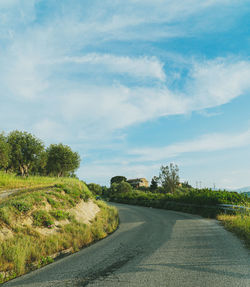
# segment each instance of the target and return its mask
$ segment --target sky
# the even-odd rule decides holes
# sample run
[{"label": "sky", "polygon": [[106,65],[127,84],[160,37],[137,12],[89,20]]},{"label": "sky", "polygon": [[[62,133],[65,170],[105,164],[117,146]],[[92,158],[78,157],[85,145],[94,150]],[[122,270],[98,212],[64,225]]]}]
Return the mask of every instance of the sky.
[{"label": "sky", "polygon": [[43,140],[46,146],[61,142],[68,145],[82,157],[81,165],[77,173],[78,177],[88,183],[93,182],[103,185],[109,185],[111,176],[122,175],[128,178],[145,177],[150,181],[152,177],[159,174],[160,167],[174,163],[180,167],[180,179],[199,187],[234,188],[250,186],[250,0],[119,0],[0,0],[0,131],[7,133],[15,129],[29,132]]}]

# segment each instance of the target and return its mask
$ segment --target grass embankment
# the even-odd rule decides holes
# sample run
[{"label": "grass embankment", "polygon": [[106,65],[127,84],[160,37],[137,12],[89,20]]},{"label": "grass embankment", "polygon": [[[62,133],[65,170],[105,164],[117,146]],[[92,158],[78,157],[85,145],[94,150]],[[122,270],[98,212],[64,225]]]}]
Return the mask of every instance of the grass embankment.
[{"label": "grass embankment", "polygon": [[74,182],[75,180],[76,179],[66,178],[43,177],[35,176],[30,176],[26,178],[27,177],[16,176],[15,174],[11,174],[0,171],[0,193],[5,190],[18,189],[22,189],[40,187],[44,187],[53,186],[53,185],[67,182]]},{"label": "grass embankment", "polygon": [[239,214],[233,215],[221,214],[217,216],[217,219],[222,222],[226,229],[234,233],[245,242],[248,248],[250,248],[250,215],[248,211],[248,214]]},{"label": "grass embankment", "polygon": [[224,214],[224,210],[219,207],[219,204],[243,205],[249,208],[250,198],[244,195],[232,192],[222,191],[215,191],[204,189],[205,190],[185,189],[178,189],[174,194],[165,194],[146,192],[136,190],[132,192],[113,194],[110,195],[110,200],[117,202],[158,208],[167,209],[201,215],[201,216],[209,218],[215,218],[221,221],[224,226],[229,230],[233,232],[243,239],[248,247],[250,247],[250,214],[249,213],[240,214],[236,211],[231,214]]},{"label": "grass embankment", "polygon": [[[95,201],[92,194],[84,183],[74,179],[62,179],[63,183],[58,183],[47,190],[26,191],[22,190],[5,199],[0,201],[0,282],[3,282],[37,268],[53,261],[53,257],[59,254],[63,250],[71,248],[72,253],[83,247],[95,241],[103,238],[116,229],[118,225],[118,214],[116,209],[107,205],[101,201]],[[99,210],[88,224],[83,222],[79,213],[79,207],[85,206],[90,204]],[[41,178],[39,181],[44,182],[51,181],[48,178]],[[31,187],[32,184],[25,185]],[[27,184],[28,179],[25,180]]]}]

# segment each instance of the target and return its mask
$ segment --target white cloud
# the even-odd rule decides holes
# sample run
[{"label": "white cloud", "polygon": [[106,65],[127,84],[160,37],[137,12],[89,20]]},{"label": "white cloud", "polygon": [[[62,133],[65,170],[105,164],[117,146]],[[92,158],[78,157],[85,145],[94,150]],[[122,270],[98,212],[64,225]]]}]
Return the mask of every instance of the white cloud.
[{"label": "white cloud", "polygon": [[[170,0],[128,0],[125,7],[120,1],[106,1],[103,5],[108,11],[108,7],[112,6],[116,12],[115,17],[110,17],[110,23],[114,24],[116,25],[110,25],[110,27],[116,27],[118,23],[123,23],[123,25],[118,25],[119,28],[129,26],[134,26],[135,24],[156,23],[165,23],[181,21],[185,20],[188,17],[201,13],[205,11],[209,12],[209,8],[224,7],[230,7],[236,4],[238,4],[238,0],[210,0],[206,1],[194,0],[188,0],[184,1],[178,0],[174,1]],[[114,23],[114,19],[118,21]],[[110,11],[114,11],[111,8]]]},{"label": "white cloud", "polygon": [[66,130],[64,125],[54,121],[48,119],[44,119],[32,125],[32,130],[36,136],[37,135],[40,138],[47,140],[47,143],[52,143],[65,142],[67,139],[69,135],[67,130]]},{"label": "white cloud", "polygon": [[65,63],[70,63],[85,64],[84,69],[88,65],[95,65],[99,67],[97,68],[106,71],[104,72],[127,74],[135,77],[144,78],[154,78],[164,82],[165,78],[165,73],[163,69],[163,64],[155,57],[145,57],[133,58],[126,56],[117,56],[109,54],[95,54],[91,53],[93,54],[89,54],[79,57],[66,57],[63,59],[54,62]]},{"label": "white cloud", "polygon": [[[239,3],[237,0],[210,0],[206,1],[194,0],[178,1],[166,0],[165,1],[157,0],[135,1],[131,0],[126,2],[126,6],[120,1],[104,1],[103,4],[98,3],[99,9],[105,12],[96,14],[95,10],[97,7],[93,4],[94,17],[91,13],[95,20],[95,25],[92,30],[98,33],[102,33],[101,39],[118,39],[122,40],[133,39],[137,39],[153,41],[162,38],[168,38],[181,36],[185,37],[202,32],[202,33],[216,29],[217,31],[230,24],[229,18],[221,17],[226,11],[222,8],[227,8],[233,12]],[[187,20],[192,20],[192,25],[187,24]],[[244,0],[241,4],[248,2],[248,0]],[[160,30],[158,25],[162,25]],[[217,21],[220,25],[216,25]],[[215,12],[220,10],[220,13]]]},{"label": "white cloud", "polygon": [[194,95],[194,100],[193,102],[194,108],[207,108],[222,105],[241,95],[250,90],[250,61],[244,61],[227,58],[220,58],[210,61],[195,63],[190,74],[191,80],[187,86],[187,92]]},{"label": "white cloud", "polygon": [[62,112],[61,116],[67,121],[75,122],[78,121],[89,137],[98,135],[102,138],[104,134],[110,136],[112,132],[122,129],[137,123],[141,123],[161,116],[168,115],[181,114],[185,113],[189,105],[189,100],[184,99],[180,96],[172,94],[167,88],[162,89],[152,88],[127,88],[129,87],[118,85],[120,86],[104,87],[93,87],[83,86],[82,89],[85,92],[71,92],[60,98],[60,108]]},{"label": "white cloud", "polygon": [[134,161],[155,161],[164,160],[180,156],[185,153],[204,152],[209,152],[228,149],[238,148],[250,145],[250,130],[241,133],[235,134],[209,134],[205,135],[193,140],[177,143],[163,147],[159,148],[143,148],[131,150],[130,153],[138,157]]},{"label": "white cloud", "polygon": [[[21,28],[18,26],[22,25],[26,25],[33,21],[35,18],[35,5],[37,1],[38,0],[31,0],[27,1],[23,0],[1,0],[0,3],[0,28],[3,32],[5,31],[1,29],[3,27],[7,29],[7,31],[14,28]],[[4,35],[0,35],[1,38]]]},{"label": "white cloud", "polygon": [[[6,93],[21,99],[32,100],[36,105],[40,100],[48,109],[42,116],[42,120],[46,114],[50,117],[54,113],[54,119],[62,120],[74,127],[69,129],[68,134],[77,132],[78,136],[85,138],[111,137],[114,131],[139,123],[165,116],[185,114],[222,105],[229,102],[245,93],[250,91],[250,62],[229,58],[200,62],[189,63],[190,74],[183,89],[171,91],[166,82],[149,86],[139,83],[133,87],[125,84],[110,84],[110,79],[116,79],[113,71],[126,72],[136,76],[154,77],[162,79],[165,75],[159,61],[152,59],[119,57],[110,55],[106,56],[89,56],[78,58],[66,58],[67,64],[50,63],[51,51],[37,50],[28,45],[15,50],[13,59],[2,59],[2,73],[1,81]],[[81,71],[72,67],[69,71],[64,65],[71,65],[72,61],[103,63],[104,67],[101,74],[102,84],[89,83],[80,77],[72,78],[72,72],[81,75]],[[99,76],[99,65],[95,64],[95,68],[92,72],[93,79]],[[113,59],[115,64],[108,61]],[[133,71],[127,67],[134,67]],[[98,69],[97,74],[95,74],[95,69]]]},{"label": "white cloud", "polygon": [[10,64],[6,70],[5,69],[6,73],[3,77],[3,79],[8,86],[8,90],[12,95],[19,96],[26,99],[32,99],[37,97],[48,88],[48,82],[39,68],[42,67],[35,57],[32,58],[32,55],[23,55],[18,57]]},{"label": "white cloud", "polygon": [[60,97],[60,104],[62,112],[62,117],[69,121],[80,120],[84,129],[102,135],[102,131],[110,132],[124,128],[134,124],[148,121],[159,117],[180,114],[184,114],[209,108],[219,106],[226,103],[250,90],[250,83],[248,80],[250,76],[250,63],[241,61],[234,62],[230,59],[221,59],[203,63],[195,63],[191,71],[186,87],[181,91],[171,91],[166,85],[149,87],[128,87],[124,85],[100,86],[99,87],[87,86],[79,84],[77,91],[65,92],[63,97]]}]

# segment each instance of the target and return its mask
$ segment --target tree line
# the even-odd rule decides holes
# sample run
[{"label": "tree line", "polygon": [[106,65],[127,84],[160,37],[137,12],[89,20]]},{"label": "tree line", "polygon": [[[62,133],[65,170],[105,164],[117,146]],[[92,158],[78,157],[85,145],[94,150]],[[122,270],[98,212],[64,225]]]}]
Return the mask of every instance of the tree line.
[{"label": "tree line", "polygon": [[[171,162],[169,165],[161,166],[159,175],[152,178],[150,187],[134,187],[128,182],[126,176],[115,176],[110,179],[110,188],[92,183],[88,185],[89,189],[95,194],[116,202],[132,204],[178,210],[184,210],[185,205],[180,207],[180,203],[189,204],[195,204],[198,206],[206,205],[229,204],[245,204],[250,201],[246,195],[235,192],[231,192],[224,190],[214,190],[207,188],[200,189],[194,188],[187,182],[180,182],[179,173],[179,167]],[[204,211],[211,215],[217,214],[218,209],[207,209]],[[194,213],[201,213],[200,206],[198,209],[188,206],[186,211],[191,208]]]},{"label": "tree line", "polygon": [[[164,193],[174,193],[175,189],[180,185],[179,170],[178,166],[176,164],[170,163],[170,165],[162,166],[164,165],[161,166],[160,171],[158,176],[154,176],[151,181],[150,187],[138,187],[137,189],[145,191]],[[111,178],[110,183],[110,188],[112,192],[128,192],[132,190],[132,186],[127,182],[127,178],[123,176],[115,176]],[[188,186],[188,183],[181,183],[185,185],[187,184]]]},{"label": "tree line", "polygon": [[4,133],[0,133],[0,170],[4,170],[6,172],[13,172],[22,176],[34,175],[45,176],[55,176],[62,177],[75,176],[74,172],[80,167],[80,157],[78,153],[72,151],[70,147],[61,143],[57,144],[52,144],[46,148],[44,144],[40,139],[28,132],[15,130],[6,135]]},{"label": "tree line", "polygon": [[128,182],[126,176],[115,176],[110,179],[110,188],[104,187],[97,184],[91,183],[88,185],[90,190],[94,192],[95,194],[100,195],[108,196],[112,194],[113,195],[120,193],[128,193],[132,191],[139,190],[146,192],[157,193],[162,193],[164,194],[169,193],[173,194],[177,188],[181,186],[184,188],[191,188],[191,185],[188,184],[188,182],[180,183],[179,172],[179,167],[175,164],[171,163],[165,166],[162,165],[160,169],[159,175],[152,178],[151,183],[149,187],[143,187],[145,186],[135,188]]}]

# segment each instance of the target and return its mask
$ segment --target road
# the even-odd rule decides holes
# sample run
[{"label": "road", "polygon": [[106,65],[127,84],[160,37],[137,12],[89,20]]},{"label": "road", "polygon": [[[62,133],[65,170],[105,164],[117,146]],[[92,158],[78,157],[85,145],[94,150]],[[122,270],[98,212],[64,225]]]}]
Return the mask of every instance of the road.
[{"label": "road", "polygon": [[115,233],[91,246],[33,272],[4,284],[4,286],[46,287],[51,286],[92,286],[125,287],[129,286],[166,287],[180,287],[184,286],[191,287],[218,287],[222,286],[231,287],[250,286],[250,254],[239,239],[224,229],[217,221],[203,218],[193,215],[171,211],[142,207],[116,204],[119,210],[121,223],[119,228]]}]

